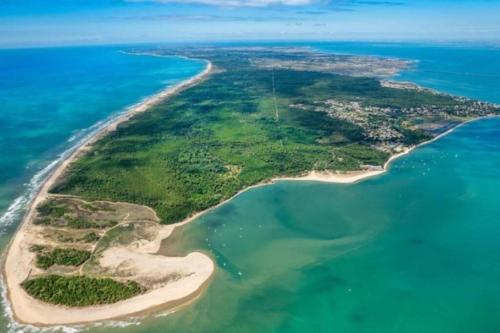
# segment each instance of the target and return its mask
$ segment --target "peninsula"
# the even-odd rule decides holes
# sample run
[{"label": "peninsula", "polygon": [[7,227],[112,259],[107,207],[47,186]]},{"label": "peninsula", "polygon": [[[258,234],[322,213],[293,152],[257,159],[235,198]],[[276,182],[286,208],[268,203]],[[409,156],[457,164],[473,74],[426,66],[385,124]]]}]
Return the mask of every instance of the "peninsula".
[{"label": "peninsula", "polygon": [[198,295],[214,273],[215,265],[207,254],[194,252],[184,257],[168,257],[155,254],[174,229],[235,196],[245,189],[281,178],[351,182],[384,172],[389,160],[470,120],[500,113],[500,106],[439,93],[410,84],[390,81],[391,76],[416,64],[404,60],[369,57],[329,55],[302,48],[208,48],[134,50],[130,51],[160,55],[177,55],[208,60],[209,66],[199,76],[152,97],[113,122],[61,164],[44,184],[9,247],[4,264],[4,275],[14,315],[21,322],[38,325],[74,324],[109,319],[140,313],[152,308],[181,306]]}]

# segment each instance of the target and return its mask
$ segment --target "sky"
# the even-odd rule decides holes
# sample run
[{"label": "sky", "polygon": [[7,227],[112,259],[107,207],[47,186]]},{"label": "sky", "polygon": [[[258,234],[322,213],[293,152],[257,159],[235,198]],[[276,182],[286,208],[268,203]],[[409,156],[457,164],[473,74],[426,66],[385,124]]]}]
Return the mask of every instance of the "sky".
[{"label": "sky", "polygon": [[500,42],[500,0],[0,0],[0,47],[58,46],[63,45],[145,43],[217,41],[284,40],[423,41],[447,42],[451,41]]}]

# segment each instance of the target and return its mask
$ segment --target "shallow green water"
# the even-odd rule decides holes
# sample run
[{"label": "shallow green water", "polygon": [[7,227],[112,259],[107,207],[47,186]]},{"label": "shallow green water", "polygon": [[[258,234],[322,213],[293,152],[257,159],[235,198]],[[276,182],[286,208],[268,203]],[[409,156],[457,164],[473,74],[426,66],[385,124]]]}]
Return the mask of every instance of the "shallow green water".
[{"label": "shallow green water", "polygon": [[[318,332],[404,332],[500,332],[500,185],[500,119],[490,119],[473,123],[459,129],[447,137],[415,151],[394,163],[389,173],[355,185],[337,185],[306,182],[285,182],[252,190],[190,224],[175,235],[175,241],[165,251],[181,254],[198,248],[217,260],[218,271],[204,295],[192,305],[174,314],[141,319],[139,324],[114,329],[109,324],[82,328],[94,332],[211,333]],[[421,62],[425,70],[413,72],[411,79],[440,80],[437,88],[462,94],[498,102],[500,95],[494,88],[498,82],[498,50],[483,50],[487,56],[472,56],[468,50],[438,49],[449,56],[434,57],[434,51]],[[0,332],[17,330],[4,317],[0,317]],[[453,71],[437,72],[444,64],[453,67]],[[0,238],[0,249],[9,240],[7,235]],[[482,75],[486,66],[491,75]],[[387,55],[402,56],[396,52]]]},{"label": "shallow green water", "polygon": [[219,267],[216,277],[203,297],[187,309],[165,317],[147,319],[139,326],[127,327],[126,332],[410,332],[498,332],[500,323],[500,257],[500,118],[472,123],[459,129],[451,135],[419,149],[394,163],[389,173],[361,183],[352,185],[336,185],[306,182],[285,182],[252,190],[189,225],[177,235],[177,251],[181,253],[189,249],[200,249],[214,255]]}]

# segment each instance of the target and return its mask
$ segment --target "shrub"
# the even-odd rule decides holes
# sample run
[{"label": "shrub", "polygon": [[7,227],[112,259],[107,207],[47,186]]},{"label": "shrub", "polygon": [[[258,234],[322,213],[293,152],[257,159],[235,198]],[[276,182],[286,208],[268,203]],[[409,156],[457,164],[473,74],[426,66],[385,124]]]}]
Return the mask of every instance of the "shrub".
[{"label": "shrub", "polygon": [[119,282],[109,278],[95,278],[84,276],[62,276],[54,274],[26,280],[21,284],[28,294],[43,301],[53,304],[77,307],[114,303],[137,295],[145,291],[145,288],[133,281]]},{"label": "shrub", "polygon": [[42,216],[47,216],[62,217],[66,212],[67,214],[67,210],[65,207],[58,205],[55,201],[51,200],[48,200],[41,204],[37,207],[37,212]]},{"label": "shrub", "polygon": [[92,243],[98,240],[99,240],[100,237],[94,232],[89,232],[83,236],[81,240],[84,242],[88,243]]},{"label": "shrub", "polygon": [[82,264],[90,258],[91,252],[82,250],[67,248],[56,248],[49,252],[38,252],[36,260],[37,258],[36,264],[38,268],[47,269],[54,265],[77,266]]}]

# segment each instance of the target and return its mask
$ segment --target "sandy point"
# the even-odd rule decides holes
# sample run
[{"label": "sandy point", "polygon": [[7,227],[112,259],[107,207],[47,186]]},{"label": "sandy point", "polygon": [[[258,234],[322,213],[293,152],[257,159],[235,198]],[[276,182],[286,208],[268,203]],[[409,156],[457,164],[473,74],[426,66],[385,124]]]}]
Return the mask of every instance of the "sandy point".
[{"label": "sandy point", "polygon": [[213,68],[211,63],[207,60],[207,66],[201,73],[172,87],[167,88],[136,105],[104,126],[57,166],[44,182],[32,202],[17,231],[4,254],[2,274],[5,282],[7,298],[15,320],[23,324],[42,326],[77,324],[120,318],[142,313],[153,308],[177,307],[196,298],[215,272],[215,264],[208,255],[198,252],[189,253],[186,257],[169,257],[156,255],[161,241],[169,236],[174,229],[188,222],[192,219],[173,225],[163,226],[158,238],[138,248],[109,252],[105,255],[106,265],[116,265],[124,260],[135,261],[138,270],[142,269],[151,274],[156,273],[147,270],[151,267],[164,273],[179,273],[182,277],[129,299],[112,304],[77,308],[53,305],[35,299],[26,293],[20,284],[30,275],[36,255],[30,251],[28,246],[37,236],[37,227],[32,222],[37,205],[46,199],[50,188],[64,173],[67,167],[76,159],[89,150],[92,144],[137,114],[144,112],[182,91],[203,81],[211,74]]}]

